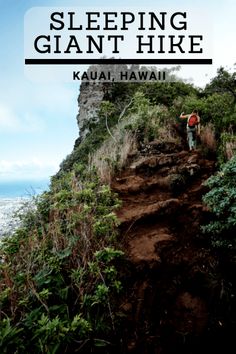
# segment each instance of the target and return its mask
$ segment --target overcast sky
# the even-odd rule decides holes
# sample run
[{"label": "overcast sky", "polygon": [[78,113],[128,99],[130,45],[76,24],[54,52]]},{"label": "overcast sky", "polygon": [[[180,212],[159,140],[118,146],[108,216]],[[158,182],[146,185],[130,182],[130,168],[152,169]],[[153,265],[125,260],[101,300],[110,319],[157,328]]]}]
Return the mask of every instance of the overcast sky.
[{"label": "overcast sky", "polygon": [[[76,123],[77,105],[77,98],[79,91],[78,83],[65,84],[31,83],[24,75],[24,40],[23,32],[25,12],[30,8],[36,6],[112,6],[110,0],[89,1],[63,0],[0,0],[0,22],[1,26],[0,39],[1,52],[0,61],[0,154],[0,180],[23,179],[36,179],[47,178],[58,170],[59,164],[66,155],[71,152],[74,142],[78,135],[78,128]],[[177,1],[173,0],[167,1],[147,0],[143,1],[137,0],[119,0],[116,4],[112,2],[113,6],[118,6],[125,10],[129,11],[131,6],[150,6],[151,10],[165,10],[166,6],[179,6],[181,11],[194,5],[199,18],[199,29],[201,29],[201,17],[208,15],[210,19],[210,26],[209,31],[213,33],[212,39],[213,47],[213,67],[184,67],[181,72],[184,78],[191,78],[193,83],[198,86],[203,86],[216,73],[216,69],[220,66],[231,68],[236,61],[236,47],[235,43],[236,23],[235,19],[236,7],[236,0],[214,1],[199,0]]]}]

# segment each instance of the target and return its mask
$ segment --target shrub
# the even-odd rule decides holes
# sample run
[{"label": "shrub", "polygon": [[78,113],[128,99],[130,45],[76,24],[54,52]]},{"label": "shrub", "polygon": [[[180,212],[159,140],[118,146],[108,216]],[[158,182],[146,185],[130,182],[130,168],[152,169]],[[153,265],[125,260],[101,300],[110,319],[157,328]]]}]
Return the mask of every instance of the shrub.
[{"label": "shrub", "polygon": [[213,217],[209,224],[203,227],[203,231],[209,234],[211,238],[213,246],[217,247],[236,248],[236,208],[236,181],[235,177],[236,173],[236,155],[222,167],[222,168],[217,174],[209,178],[205,184],[211,190],[204,196],[203,200],[212,213]]},{"label": "shrub", "polygon": [[[172,134],[171,126],[173,122],[169,111],[166,107],[161,105],[155,106],[150,105],[149,100],[145,97],[143,93],[138,91],[135,94],[132,101],[125,114],[115,128],[109,133],[110,137],[106,139],[95,153],[91,154],[90,159],[90,165],[96,167],[99,175],[103,182],[110,183],[111,178],[116,171],[120,170],[127,165],[129,156],[138,151],[138,144],[148,143],[150,141],[157,139],[164,141],[167,139],[170,140],[175,140],[175,138]],[[108,111],[112,106],[105,102],[103,106],[103,111]]]},{"label": "shrub", "polygon": [[[117,268],[118,260],[123,253],[117,249],[117,228],[118,222],[114,211],[120,204],[115,194],[113,194],[108,186],[101,184],[94,169],[88,171],[81,165],[74,165],[73,171],[63,174],[60,179],[52,180],[50,195],[44,194],[39,198],[38,208],[30,210],[21,228],[17,230],[13,236],[3,239],[0,248],[0,294],[0,347],[2,353],[28,352],[41,353],[61,353],[74,352],[85,344],[90,352],[95,345],[105,345],[104,337],[113,336],[115,332],[116,320],[115,294],[120,293],[122,286]],[[40,216],[40,209],[49,202],[47,213]]]},{"label": "shrub", "polygon": [[231,95],[234,101],[235,104],[236,100],[236,73],[235,71],[231,73],[232,72],[227,71],[222,67],[220,67],[217,71],[217,76],[212,79],[210,83],[206,87],[206,92],[216,92],[225,93],[225,92]]}]

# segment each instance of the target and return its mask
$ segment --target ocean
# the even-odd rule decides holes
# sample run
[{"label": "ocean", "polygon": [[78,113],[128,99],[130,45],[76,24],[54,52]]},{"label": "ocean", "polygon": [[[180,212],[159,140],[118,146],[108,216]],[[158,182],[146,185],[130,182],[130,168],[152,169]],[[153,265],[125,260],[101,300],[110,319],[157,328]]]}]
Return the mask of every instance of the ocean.
[{"label": "ocean", "polygon": [[24,205],[32,199],[32,197],[37,195],[48,189],[49,180],[41,180],[39,181],[18,181],[0,182],[0,237],[11,234],[19,225],[19,219],[15,215],[18,211]]},{"label": "ocean", "polygon": [[33,180],[35,181],[11,181],[1,182],[0,180],[0,198],[13,198],[28,197],[39,194],[48,188],[49,180],[43,180],[37,181]]}]

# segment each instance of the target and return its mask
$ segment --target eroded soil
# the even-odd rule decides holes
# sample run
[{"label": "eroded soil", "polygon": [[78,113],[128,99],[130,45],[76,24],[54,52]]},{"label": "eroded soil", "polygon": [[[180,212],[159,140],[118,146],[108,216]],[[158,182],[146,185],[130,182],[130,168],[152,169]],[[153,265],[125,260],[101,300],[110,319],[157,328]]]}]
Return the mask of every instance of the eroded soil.
[{"label": "eroded soil", "polygon": [[207,191],[203,184],[214,171],[215,162],[204,157],[200,151],[191,152],[185,151],[173,143],[165,144],[156,141],[141,151],[137,156],[133,157],[129,167],[113,180],[112,189],[117,192],[123,203],[117,214],[120,221],[121,241],[126,254],[127,262],[127,273],[123,276],[126,283],[126,293],[122,299],[121,312],[125,314],[122,349],[123,353],[157,354],[184,353],[189,354],[202,352],[203,345],[207,351],[207,345],[211,346],[211,340],[207,336],[210,321],[214,295],[212,291],[212,275],[215,269],[217,261],[204,240],[205,236],[201,234],[200,225],[207,220],[209,212],[202,203],[202,195]]}]

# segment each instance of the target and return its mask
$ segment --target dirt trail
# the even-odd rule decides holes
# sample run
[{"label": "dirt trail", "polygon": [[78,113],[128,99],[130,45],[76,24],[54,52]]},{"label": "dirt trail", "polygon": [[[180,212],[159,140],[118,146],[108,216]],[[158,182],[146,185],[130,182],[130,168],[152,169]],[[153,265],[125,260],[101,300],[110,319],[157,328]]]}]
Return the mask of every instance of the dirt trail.
[{"label": "dirt trail", "polygon": [[112,189],[117,192],[123,203],[117,214],[121,224],[120,228],[122,241],[129,265],[129,270],[126,275],[127,283],[127,293],[120,308],[127,316],[123,353],[153,354],[158,353],[166,354],[179,352],[188,354],[197,353],[198,344],[191,347],[193,342],[206,331],[208,320],[209,303],[210,299],[206,289],[206,279],[209,269],[214,262],[214,258],[203,244],[199,226],[207,215],[207,211],[202,202],[202,195],[205,189],[202,183],[213,173],[215,162],[203,157],[200,151],[191,152],[185,151],[173,143],[161,143],[156,141],[143,149],[131,162],[130,166],[113,181]]}]

